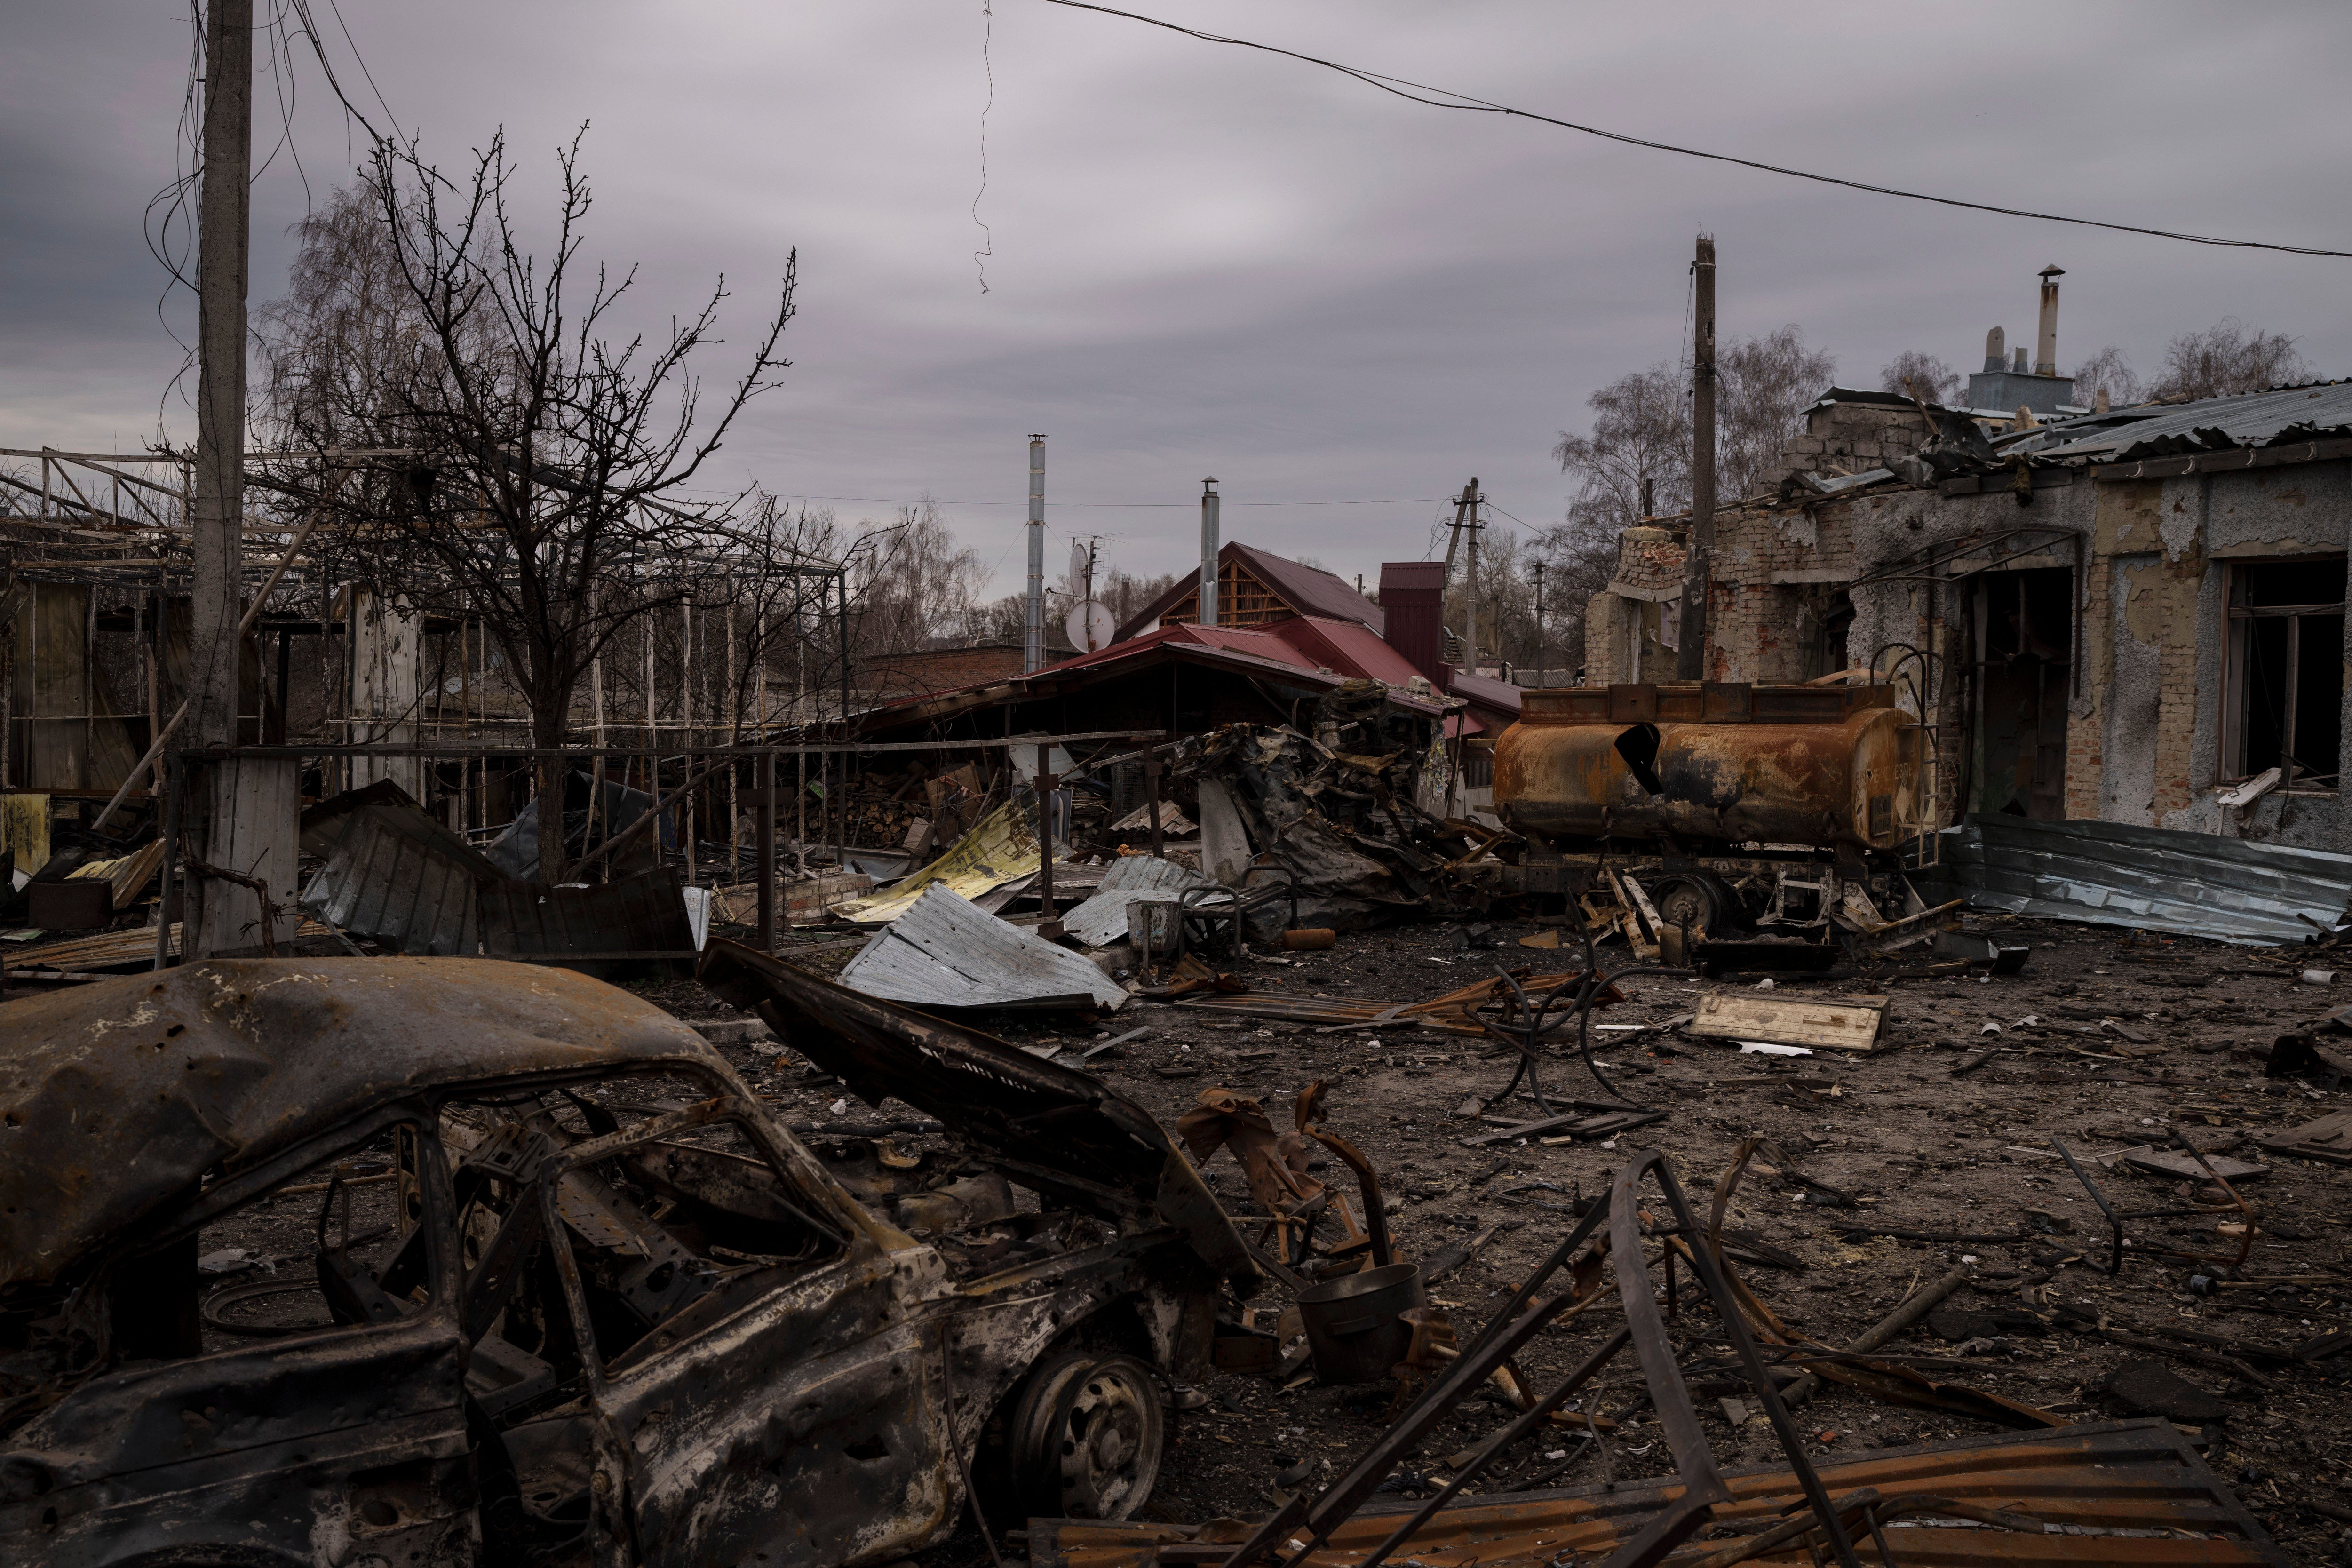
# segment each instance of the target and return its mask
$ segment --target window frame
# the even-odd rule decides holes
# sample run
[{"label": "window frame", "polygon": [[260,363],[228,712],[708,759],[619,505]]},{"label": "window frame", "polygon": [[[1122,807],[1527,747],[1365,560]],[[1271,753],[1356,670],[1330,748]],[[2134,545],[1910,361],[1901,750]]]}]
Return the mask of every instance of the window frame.
[{"label": "window frame", "polygon": [[[2285,605],[2248,606],[2240,604],[2250,568],[2347,563],[2346,554],[2326,552],[2312,555],[2231,558],[2224,563],[2221,749],[2220,784],[2240,784],[2252,777],[2247,763],[2247,678],[2252,663],[2248,648],[2253,621],[2267,619],[2286,620],[2284,700],[2279,724],[2283,755],[2292,752],[2296,733],[2302,619],[2314,616],[2347,620],[2347,605],[2344,599]],[[2336,785],[2304,785],[2305,795],[2334,795]],[[2337,779],[2341,777],[2342,752],[2346,740],[2339,722]],[[2293,778],[2284,781],[2289,791],[2296,786]]]}]

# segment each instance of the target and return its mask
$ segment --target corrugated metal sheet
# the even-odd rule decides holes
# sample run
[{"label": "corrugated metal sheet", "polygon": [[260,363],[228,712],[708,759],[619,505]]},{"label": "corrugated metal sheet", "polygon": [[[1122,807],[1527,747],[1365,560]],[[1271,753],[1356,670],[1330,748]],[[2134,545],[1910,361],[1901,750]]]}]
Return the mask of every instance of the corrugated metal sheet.
[{"label": "corrugated metal sheet", "polygon": [[474,955],[480,947],[476,890],[478,884],[506,881],[503,873],[461,837],[431,817],[395,783],[385,779],[362,789],[344,793],[302,813],[300,848],[327,861],[301,895],[300,905],[349,933],[404,954]]},{"label": "corrugated metal sheet", "polygon": [[[1872,1487],[1885,1499],[1948,1499],[2042,1521],[2042,1533],[1979,1527],[1933,1513],[1897,1519],[1885,1529],[1891,1560],[1910,1568],[2059,1568],[2074,1564],[2243,1564],[2283,1568],[2290,1561],[2251,1512],[2168,1422],[2145,1417],[2014,1436],[1956,1440],[1818,1463],[1821,1481],[1836,1498]],[[1683,1493],[1680,1481],[1636,1480],[1460,1502],[1441,1510],[1390,1561],[1426,1568],[1525,1568],[1601,1563]],[[1211,1544],[1238,1545],[1249,1528],[1223,1521],[1206,1526],[1033,1519],[1028,1537],[1033,1568],[1142,1568],[1149,1563],[1217,1562]],[[1788,1468],[1763,1467],[1724,1470],[1731,1499],[1713,1510],[1712,1521],[1746,1534],[1802,1510],[1806,1499]],[[1369,1509],[1339,1526],[1324,1546],[1291,1560],[1302,1568],[1350,1568],[1392,1531],[1410,1504]],[[1807,1564],[1822,1558],[1797,1546],[1756,1558],[1762,1564]],[[1879,1561],[1866,1544],[1861,1560]]]},{"label": "corrugated metal sheet", "polygon": [[[489,955],[667,952],[690,957],[695,945],[678,879],[667,868],[645,876],[584,888],[551,887],[505,880],[483,884],[479,889],[483,946]],[[610,966],[585,963],[577,967],[593,973]]]},{"label": "corrugated metal sheet", "polygon": [[866,995],[925,1008],[1094,1006],[1112,1011],[1126,1002],[1129,994],[1087,959],[986,913],[940,882],[927,886],[908,910],[877,935],[841,971],[840,984]]},{"label": "corrugated metal sheet", "polygon": [[2243,944],[2291,943],[2335,930],[2352,903],[2352,856],[2145,826],[2086,821],[2053,823],[1996,815],[1974,816],[1943,834],[1942,866],[1912,878],[1930,902],[1961,896],[1979,908],[2189,935]]},{"label": "corrugated metal sheet", "polygon": [[976,897],[1039,870],[1039,857],[1035,831],[1025,812],[1010,801],[979,823],[944,854],[885,893],[840,904],[833,911],[836,917],[863,924],[879,924],[900,918],[930,885],[947,885],[967,899]]},{"label": "corrugated metal sheet", "polygon": [[1202,875],[1172,861],[1142,855],[1121,858],[1109,868],[1096,893],[1069,910],[1063,919],[1066,932],[1087,946],[1101,947],[1124,939],[1128,931],[1126,905],[1132,899],[1160,892],[1172,897],[1190,888],[1212,886]]},{"label": "corrugated metal sheet", "polygon": [[2205,399],[2179,405],[2117,410],[2105,416],[2091,416],[2053,427],[2053,440],[2040,446],[2038,457],[2093,457],[2112,460],[2179,455],[2239,446],[2252,447],[2352,434],[2352,380]]}]

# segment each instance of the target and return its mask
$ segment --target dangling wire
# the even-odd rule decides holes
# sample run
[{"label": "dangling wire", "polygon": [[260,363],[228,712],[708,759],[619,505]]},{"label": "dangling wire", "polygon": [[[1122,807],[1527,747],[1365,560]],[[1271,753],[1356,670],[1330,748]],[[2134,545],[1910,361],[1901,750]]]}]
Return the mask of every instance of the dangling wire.
[{"label": "dangling wire", "polygon": [[992,34],[992,12],[989,0],[983,0],[983,66],[989,86],[980,121],[980,184],[971,208],[974,222],[983,232],[983,247],[972,253],[981,290],[983,295],[990,291],[985,280],[985,258],[992,257],[992,235],[988,225],[979,216],[979,206],[987,186],[986,137],[988,116],[993,101],[993,77],[990,51]]}]

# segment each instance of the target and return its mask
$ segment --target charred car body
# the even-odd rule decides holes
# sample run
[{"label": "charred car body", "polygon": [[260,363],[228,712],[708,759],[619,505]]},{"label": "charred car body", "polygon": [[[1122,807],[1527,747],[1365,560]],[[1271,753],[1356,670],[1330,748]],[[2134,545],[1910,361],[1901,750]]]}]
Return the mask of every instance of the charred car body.
[{"label": "charred car body", "polygon": [[1086,1075],[1038,1062],[991,1038],[851,994],[747,951],[713,948],[707,973],[872,1103],[896,1093],[961,1135],[948,1150],[860,1136],[796,1138],[697,1033],[626,993],[555,969],[457,959],[221,960],[13,1005],[0,1064],[0,1554],[72,1565],[507,1563],[854,1564],[905,1555],[951,1531],[978,1468],[982,1500],[1012,1510],[1122,1517],[1150,1492],[1162,1436],[1158,1380],[1200,1375],[1221,1279],[1256,1284],[1239,1238],[1151,1118]]}]

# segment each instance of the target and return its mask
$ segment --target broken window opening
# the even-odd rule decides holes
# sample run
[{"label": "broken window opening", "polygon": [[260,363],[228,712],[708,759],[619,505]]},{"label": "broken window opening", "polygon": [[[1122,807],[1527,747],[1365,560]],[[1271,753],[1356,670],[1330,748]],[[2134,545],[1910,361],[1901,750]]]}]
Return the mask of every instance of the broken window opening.
[{"label": "broken window opening", "polygon": [[[722,1320],[776,1283],[845,1254],[846,1237],[821,1201],[800,1190],[731,1112],[679,1131],[668,1120],[708,1087],[660,1079],[625,1079],[509,1102],[471,1101],[446,1107],[441,1131],[456,1158],[461,1254],[469,1271],[469,1298],[480,1296],[488,1269],[508,1271],[501,1296],[469,1307],[468,1319],[488,1318],[481,1345],[497,1339],[522,1358],[547,1361],[555,1377],[527,1368],[524,1380],[546,1393],[575,1383],[583,1359],[553,1259],[529,1229],[546,1160],[595,1139],[609,1156],[557,1174],[555,1204],[583,1285],[583,1307],[600,1369],[651,1354]],[[544,1405],[535,1394],[509,1405]]]},{"label": "broken window opening", "polygon": [[2069,694],[2076,601],[2072,568],[2049,567],[1983,573],[1968,581],[1976,695],[1970,724],[1969,781],[1966,793],[1968,811],[2052,821],[2066,819],[2064,795]]},{"label": "broken window opening", "polygon": [[2234,563],[2229,567],[2226,668],[2223,696],[2224,773],[2230,780],[2247,779],[2278,767],[2287,787],[2332,793],[2339,774],[2346,562],[2343,556]]},{"label": "broken window opening", "polygon": [[1805,641],[1801,679],[1808,681],[1849,668],[1848,637],[1855,614],[1849,592],[1838,590],[1816,611],[1811,611],[1804,618],[1814,621],[1812,635]]},{"label": "broken window opening", "polygon": [[[424,1219],[439,1201],[426,1183],[401,1177],[401,1152],[414,1148],[420,1128],[404,1121],[318,1161],[153,1251],[123,1260],[110,1270],[113,1360],[207,1355],[236,1351],[251,1342],[399,1323],[430,1311],[443,1290],[438,1258]],[[410,1156],[412,1173],[425,1168]]]}]

